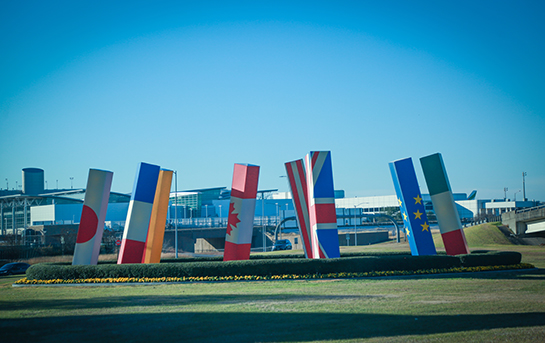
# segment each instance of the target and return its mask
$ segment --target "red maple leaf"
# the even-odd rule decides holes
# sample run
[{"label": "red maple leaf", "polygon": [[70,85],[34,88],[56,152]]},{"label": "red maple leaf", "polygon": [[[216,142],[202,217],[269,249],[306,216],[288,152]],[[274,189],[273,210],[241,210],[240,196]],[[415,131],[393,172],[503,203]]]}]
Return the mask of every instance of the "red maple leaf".
[{"label": "red maple leaf", "polygon": [[240,220],[237,213],[234,213],[235,209],[234,203],[232,201],[230,204],[228,220],[227,233],[228,234],[230,235],[233,228],[237,228],[236,227],[240,221]]}]

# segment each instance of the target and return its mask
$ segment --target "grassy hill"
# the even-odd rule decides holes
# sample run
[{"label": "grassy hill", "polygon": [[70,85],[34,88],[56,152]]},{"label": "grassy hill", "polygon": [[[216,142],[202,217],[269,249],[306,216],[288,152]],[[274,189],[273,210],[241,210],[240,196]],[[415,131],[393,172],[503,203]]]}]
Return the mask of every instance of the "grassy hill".
[{"label": "grassy hill", "polygon": [[[470,227],[464,229],[464,231],[469,248],[476,247],[481,247],[491,245],[512,245],[512,244],[499,229],[496,224],[487,223],[479,225]],[[437,248],[444,248],[443,242],[440,234],[441,233],[437,232],[433,234],[434,243]]]}]

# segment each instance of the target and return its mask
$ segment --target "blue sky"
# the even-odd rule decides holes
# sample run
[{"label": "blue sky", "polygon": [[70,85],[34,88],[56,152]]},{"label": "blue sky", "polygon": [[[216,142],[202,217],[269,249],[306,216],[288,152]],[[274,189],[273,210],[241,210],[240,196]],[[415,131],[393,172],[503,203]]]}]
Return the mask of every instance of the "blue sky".
[{"label": "blue sky", "polygon": [[196,1],[5,1],[0,2],[0,188],[21,185],[21,168],[32,167],[44,168],[48,187],[68,188],[85,186],[89,167],[114,171],[113,191],[131,192],[137,164],[143,161],[178,171],[178,189],[230,186],[234,162],[261,165],[259,189],[288,190],[283,163],[301,158],[311,150],[332,150],[335,189],[344,189],[348,197],[395,194],[387,162],[412,156],[422,192],[427,193],[418,158],[441,151],[454,192],[478,191],[478,198],[502,198],[507,186],[509,199],[522,187],[522,174],[525,170],[527,198],[545,201],[545,138],[545,86],[545,3],[541,1],[286,1],[218,2]]}]

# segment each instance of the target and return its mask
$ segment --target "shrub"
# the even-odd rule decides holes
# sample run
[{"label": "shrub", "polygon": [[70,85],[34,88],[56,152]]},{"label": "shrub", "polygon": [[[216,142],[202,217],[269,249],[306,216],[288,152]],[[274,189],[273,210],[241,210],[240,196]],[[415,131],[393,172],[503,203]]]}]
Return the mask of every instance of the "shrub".
[{"label": "shrub", "polygon": [[134,277],[138,278],[147,277],[189,277],[212,276],[244,276],[248,275],[265,276],[291,274],[297,275],[339,273],[341,272],[350,273],[395,270],[411,270],[448,268],[460,266],[460,258],[449,256],[412,256],[404,254],[376,256],[356,256],[327,259],[277,258],[252,259],[244,261],[229,261],[225,262],[215,259],[198,260],[189,262],[151,264],[122,264],[102,263],[95,266],[73,266],[66,263],[44,263],[31,266],[27,271],[27,278],[32,280],[107,278]]},{"label": "shrub", "polygon": [[463,267],[487,266],[500,265],[512,265],[521,263],[522,256],[519,252],[491,251],[487,251],[489,252],[466,254],[468,255],[458,255]]}]

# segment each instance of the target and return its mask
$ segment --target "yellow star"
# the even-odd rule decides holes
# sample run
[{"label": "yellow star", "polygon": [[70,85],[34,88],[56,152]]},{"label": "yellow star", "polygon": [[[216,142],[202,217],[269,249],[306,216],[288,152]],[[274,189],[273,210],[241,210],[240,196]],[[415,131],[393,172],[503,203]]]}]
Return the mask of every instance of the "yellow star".
[{"label": "yellow star", "polygon": [[398,197],[399,206],[401,207],[402,206],[402,202]]},{"label": "yellow star", "polygon": [[415,215],[415,219],[422,219],[421,217],[423,213],[420,213],[419,209],[418,208],[417,212],[412,213]]},{"label": "yellow star", "polygon": [[421,199],[420,195],[417,195],[417,197],[414,197],[415,200],[415,204],[422,204],[422,197]]},{"label": "yellow star", "polygon": [[420,225],[423,227],[422,231],[428,231],[429,233],[429,225],[425,222],[425,223]]},{"label": "yellow star", "polygon": [[409,232],[408,228],[406,228],[406,232],[407,236],[410,236],[410,232]]},{"label": "yellow star", "polygon": [[407,216],[405,212],[403,212],[403,216],[405,221],[407,220]]}]

